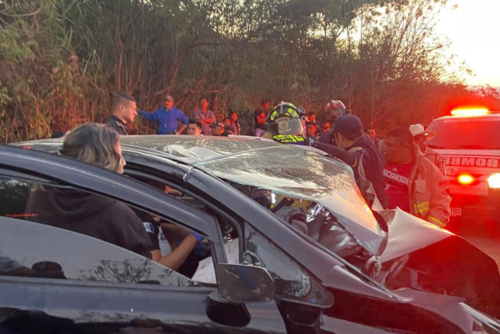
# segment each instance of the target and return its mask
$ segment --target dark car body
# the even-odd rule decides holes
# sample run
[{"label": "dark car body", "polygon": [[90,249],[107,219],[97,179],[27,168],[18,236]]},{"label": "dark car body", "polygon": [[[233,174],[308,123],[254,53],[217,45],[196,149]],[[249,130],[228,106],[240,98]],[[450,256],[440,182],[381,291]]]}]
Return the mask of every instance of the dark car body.
[{"label": "dark car body", "polygon": [[[102,328],[108,324],[110,328],[127,327],[139,328],[142,320],[147,328],[158,326],[167,332],[226,332],[313,333],[320,332],[343,333],[492,333],[500,331],[499,323],[464,304],[465,299],[406,288],[391,290],[356,267],[303,235],[213,173],[196,165],[242,153],[237,161],[244,161],[245,151],[241,146],[248,146],[247,151],[278,149],[275,143],[250,139],[212,139],[181,138],[187,142],[177,148],[173,138],[150,136],[146,137],[122,137],[123,154],[127,162],[126,174],[135,178],[154,177],[185,193],[218,213],[217,218],[233,221],[238,228],[240,253],[240,262],[249,263],[245,255],[250,249],[258,260],[253,262],[271,272],[277,283],[275,300],[270,301],[229,303],[216,297],[217,286],[193,287],[188,278],[178,280],[180,286],[168,287],[124,284],[119,286],[109,283],[54,280],[0,276],[0,307],[10,310],[25,310],[30,318],[40,312],[52,318],[75,325]],[[20,143],[25,149],[6,147],[0,148],[0,175],[47,182],[55,182],[106,195],[193,229],[205,236],[212,244],[212,257],[215,264],[227,263],[223,236],[215,218],[196,208],[141,183],[99,168],[68,159],[33,151],[58,152],[61,142],[55,141]],[[346,212],[344,221],[351,234],[360,236],[358,241],[368,252],[383,249],[383,233],[364,224],[354,222]],[[154,141],[168,148],[160,150],[140,145],[142,141]],[[12,219],[0,217],[1,226],[12,226]],[[228,323],[226,319],[239,317],[244,320]],[[229,312],[227,317],[213,316],[218,312]],[[28,256],[31,247],[25,247],[26,254],[23,258]],[[52,233],[44,233],[49,240]],[[187,145],[198,148],[193,151]],[[32,290],[26,290],[27,283]]]}]

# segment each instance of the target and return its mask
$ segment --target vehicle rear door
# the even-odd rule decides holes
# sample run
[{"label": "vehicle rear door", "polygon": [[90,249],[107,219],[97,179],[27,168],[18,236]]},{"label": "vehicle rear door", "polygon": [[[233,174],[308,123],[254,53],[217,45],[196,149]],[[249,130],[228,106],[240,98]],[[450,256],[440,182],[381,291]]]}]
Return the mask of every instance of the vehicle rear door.
[{"label": "vehicle rear door", "polygon": [[117,332],[120,328],[159,328],[170,333],[230,333],[257,332],[286,333],[285,325],[274,301],[242,304],[229,304],[217,299],[217,286],[202,286],[176,272],[127,250],[85,235],[42,224],[26,221],[24,210],[26,199],[33,187],[69,187],[110,197],[158,215],[196,231],[206,237],[211,243],[214,262],[225,262],[225,256],[219,229],[214,218],[152,188],[103,169],[60,157],[8,147],[0,147],[0,307],[7,312],[0,323],[0,328],[19,329],[15,326],[32,326],[33,330],[43,325],[54,331],[61,327],[71,331],[82,328],[96,328],[105,333]]}]

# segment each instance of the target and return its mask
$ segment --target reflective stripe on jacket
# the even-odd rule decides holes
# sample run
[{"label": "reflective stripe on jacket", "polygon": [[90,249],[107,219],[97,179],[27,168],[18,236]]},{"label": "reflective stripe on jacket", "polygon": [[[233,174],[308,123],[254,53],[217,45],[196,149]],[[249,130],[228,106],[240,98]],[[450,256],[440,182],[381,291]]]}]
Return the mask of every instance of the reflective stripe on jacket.
[{"label": "reflective stripe on jacket", "polygon": [[419,148],[415,145],[414,151],[415,157],[415,164],[411,173],[409,189],[410,205],[410,209],[412,214],[440,227],[445,227],[449,220],[450,216],[450,205],[451,199],[447,193],[448,183],[446,178],[434,164],[426,158]]}]

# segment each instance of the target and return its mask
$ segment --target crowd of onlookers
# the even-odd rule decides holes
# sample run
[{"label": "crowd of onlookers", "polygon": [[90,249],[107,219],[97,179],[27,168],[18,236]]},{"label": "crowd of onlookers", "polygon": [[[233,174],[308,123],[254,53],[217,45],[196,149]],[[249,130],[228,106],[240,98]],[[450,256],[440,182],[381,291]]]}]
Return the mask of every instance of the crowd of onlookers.
[{"label": "crowd of onlookers", "polygon": [[[269,100],[264,100],[254,113],[254,122],[253,135],[274,140],[285,144],[308,145],[315,147],[343,161],[351,167],[360,191],[371,207],[375,209],[398,208],[439,226],[445,226],[450,218],[450,198],[448,194],[449,186],[442,157],[438,153],[427,147],[426,141],[436,135],[419,124],[412,125],[408,128],[400,128],[389,131],[383,140],[378,138],[374,126],[363,127],[359,118],[351,114],[340,100],[332,100],[325,105],[324,118],[320,126],[313,111],[308,113],[288,102],[282,102],[272,109]],[[218,136],[241,135],[241,126],[238,120],[238,114],[232,110],[222,121],[216,119],[214,112],[210,110],[208,101],[204,98],[199,99],[199,107],[190,118],[174,106],[174,98],[168,94],[164,101],[164,106],[152,112],[138,110],[134,99],[128,95],[120,95],[114,100],[113,115],[105,122],[121,135],[128,135],[128,126],[138,114],[145,119],[158,122],[158,134],[178,134]],[[286,132],[280,133],[280,129],[287,129],[294,132]]]}]

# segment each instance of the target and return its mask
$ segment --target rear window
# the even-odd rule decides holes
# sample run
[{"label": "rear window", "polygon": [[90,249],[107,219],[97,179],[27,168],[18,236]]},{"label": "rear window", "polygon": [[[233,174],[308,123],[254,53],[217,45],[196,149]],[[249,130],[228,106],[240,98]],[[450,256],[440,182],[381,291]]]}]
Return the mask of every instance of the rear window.
[{"label": "rear window", "polygon": [[444,119],[435,121],[427,129],[436,132],[436,137],[427,141],[428,146],[432,148],[453,149],[481,149],[485,150],[494,149],[500,149],[500,117],[476,117],[472,118],[468,117],[461,117]]}]

